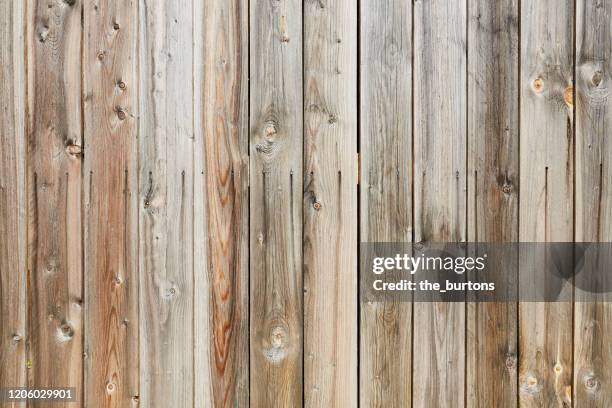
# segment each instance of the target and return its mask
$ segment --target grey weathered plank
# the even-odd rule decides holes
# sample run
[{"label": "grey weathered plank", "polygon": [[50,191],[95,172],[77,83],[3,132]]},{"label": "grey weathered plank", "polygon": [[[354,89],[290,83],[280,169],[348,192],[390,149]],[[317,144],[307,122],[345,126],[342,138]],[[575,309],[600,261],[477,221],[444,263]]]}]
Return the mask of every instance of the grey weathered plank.
[{"label": "grey weathered plank", "polygon": [[196,87],[195,98],[202,104],[203,159],[205,210],[202,234],[206,236],[205,247],[207,257],[202,269],[196,269],[196,293],[206,293],[206,298],[195,311],[196,338],[202,338],[202,346],[196,354],[196,406],[228,407],[233,406],[249,406],[249,367],[248,226],[248,24],[248,6],[246,0],[216,0],[203,3],[202,11],[203,33],[204,44],[202,48],[204,65],[195,71],[203,70],[203,87]]},{"label": "grey weathered plank", "polygon": [[[404,1],[388,0],[382,3],[366,1],[360,3],[360,93],[361,97],[360,112],[360,242],[410,242],[412,238],[412,213],[411,190],[412,168],[411,113],[412,75],[412,6]],[[365,407],[410,406],[411,401],[412,307],[410,303],[369,303],[361,303],[360,320],[360,405]]]},{"label": "grey weathered plank", "polygon": [[[573,240],[573,139],[572,122],[573,34],[573,1],[530,0],[521,2],[521,24],[520,121],[520,210],[519,239],[523,242],[567,242]],[[572,365],[572,304],[521,303],[519,307],[519,386],[521,407],[568,406],[571,402]],[[543,270],[545,257],[520,257],[519,279],[524,285],[533,270]]]},{"label": "grey weathered plank", "polygon": [[[514,242],[518,241],[519,107],[518,74],[519,3],[515,0],[490,1],[474,0],[468,3],[468,149],[468,236],[470,242]],[[516,302],[498,303],[469,303],[467,308],[466,367],[466,404],[471,407],[516,407],[518,398],[517,375],[518,306]],[[488,268],[500,288],[507,288],[509,300],[515,295],[518,269],[517,258],[511,254],[500,259],[499,263]],[[489,260],[500,258],[490,253]]]},{"label": "grey weathered plank", "polygon": [[304,235],[303,240],[304,274],[304,400],[307,407],[357,407],[357,156],[357,3],[351,0],[342,0],[328,3],[314,1],[306,2],[304,10],[304,192]]},{"label": "grey weathered plank", "polygon": [[84,167],[85,297],[85,406],[106,407],[123,407],[136,405],[139,399],[138,388],[139,369],[138,346],[138,227],[137,121],[138,109],[137,44],[138,4],[136,0],[110,0],[102,2],[85,2],[83,12],[84,20],[83,87],[85,158]]},{"label": "grey weathered plank", "polygon": [[256,406],[288,406],[297,407],[302,405],[302,323],[303,318],[302,305],[302,159],[303,136],[302,121],[302,7],[301,2],[252,0],[250,4],[250,166],[249,176],[251,190],[250,199],[250,286],[251,405]]},{"label": "grey weathered plank", "polygon": [[77,399],[82,400],[82,287],[82,247],[81,218],[82,157],[81,106],[81,3],[29,1],[26,6],[28,11],[27,21],[28,95],[27,117],[28,157],[28,307],[28,386],[33,387],[76,387]]},{"label": "grey weathered plank", "polygon": [[159,1],[141,0],[139,6],[140,17],[139,60],[139,214],[139,274],[140,296],[139,302],[140,364],[140,400],[143,407],[192,406],[194,385],[193,324],[195,310],[193,306],[193,207],[194,203],[193,118],[194,114],[193,97],[194,90],[193,75],[193,2],[189,0],[173,1]]},{"label": "grey weathered plank", "polygon": [[[587,242],[612,242],[612,194],[610,188],[612,177],[612,146],[610,142],[610,125],[612,121],[612,99],[610,93],[610,84],[612,68],[612,31],[610,24],[612,17],[612,1],[579,0],[576,4],[576,148],[576,193],[575,240]],[[578,286],[575,293],[576,301],[574,315],[574,407],[603,407],[612,405],[612,386],[609,380],[612,376],[612,344],[610,337],[612,330],[612,304],[603,302],[599,296],[584,291]],[[599,265],[601,272],[610,265]],[[600,262],[595,259],[588,259],[587,262]]]},{"label": "grey weathered plank", "polygon": [[[25,167],[26,163],[25,112],[25,60],[24,56],[25,38],[25,6],[24,2],[0,1],[0,81],[4,84],[0,90],[0,314],[2,321],[0,328],[0,387],[26,387],[26,275],[27,271],[26,256],[26,180]],[[6,406],[17,407],[24,407],[26,403],[14,403]]]},{"label": "grey weathered plank", "polygon": [[[467,165],[466,92],[467,87],[466,68],[466,3],[449,0],[437,2],[415,2],[414,7],[414,195],[415,242],[452,242],[465,241],[467,232],[466,217],[466,169]],[[428,339],[414,344],[413,399],[414,406],[443,407],[464,407],[464,398],[456,397],[464,394],[465,378],[465,305],[461,303],[437,303],[414,303],[414,333],[421,339]]]}]

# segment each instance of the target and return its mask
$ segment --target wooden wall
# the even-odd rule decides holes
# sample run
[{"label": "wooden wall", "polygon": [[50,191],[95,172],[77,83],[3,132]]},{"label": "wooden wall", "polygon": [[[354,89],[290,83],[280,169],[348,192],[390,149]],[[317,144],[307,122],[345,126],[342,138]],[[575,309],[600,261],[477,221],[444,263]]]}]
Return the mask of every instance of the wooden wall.
[{"label": "wooden wall", "polygon": [[[612,305],[602,302],[578,302],[586,295],[576,288],[575,303],[360,303],[358,291],[359,242],[484,241],[612,241],[612,0],[305,0],[0,0],[0,387],[74,387],[81,407],[612,407]],[[520,280],[521,260],[510,260],[498,274],[509,282]]]}]

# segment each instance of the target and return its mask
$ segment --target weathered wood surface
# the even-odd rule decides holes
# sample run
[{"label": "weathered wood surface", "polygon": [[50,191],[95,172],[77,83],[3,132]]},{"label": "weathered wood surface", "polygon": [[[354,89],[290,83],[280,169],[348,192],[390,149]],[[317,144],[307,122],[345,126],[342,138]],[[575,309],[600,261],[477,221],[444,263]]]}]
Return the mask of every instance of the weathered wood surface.
[{"label": "weathered wood surface", "polygon": [[[437,2],[418,2],[414,4],[414,140],[414,242],[461,242],[467,240],[467,193],[466,189],[467,163],[467,76],[467,50],[466,3],[449,0]],[[413,352],[413,405],[419,407],[464,407],[465,398],[457,398],[465,393],[465,305],[461,303],[414,303],[414,331],[415,335]]]},{"label": "weathered wood surface", "polygon": [[357,72],[354,68],[357,61],[357,3],[348,0],[323,4],[314,1],[304,3],[304,210],[303,260],[304,266],[304,405],[308,407],[357,406],[357,238]]},{"label": "weathered wood surface", "polygon": [[[81,208],[82,175],[81,66],[82,37],[81,5],[57,1],[49,2],[28,1],[27,6],[27,93],[28,233],[28,329],[27,338],[28,360],[28,386],[33,387],[76,387],[77,399],[82,397],[83,276]],[[4,236],[2,240],[13,240],[11,236]]]},{"label": "weathered wood surface", "polygon": [[[573,104],[573,35],[574,7],[572,1],[530,1],[521,1],[520,144],[520,161],[519,240],[523,242],[571,242],[573,238],[573,173],[574,169]],[[555,406],[572,406],[572,304],[521,303],[519,309],[519,390],[521,406],[530,407]],[[520,257],[519,279],[522,286],[533,270],[541,270],[548,260],[544,257]]]},{"label": "weathered wood surface", "polygon": [[194,111],[193,54],[193,2],[189,0],[177,1],[157,1],[141,0],[139,6],[140,35],[139,56],[139,180],[139,289],[140,378],[141,405],[146,407],[193,406],[194,375],[193,290],[194,200],[203,198],[201,189],[198,196],[194,196],[194,142],[193,121]]},{"label": "weathered wood surface", "polygon": [[255,0],[250,2],[250,148],[250,354],[251,405],[271,407],[301,406],[303,398],[303,319],[302,245],[303,141],[302,4],[287,0],[273,1]]},{"label": "weathered wood surface", "polygon": [[[25,102],[25,90],[22,85],[25,78],[24,38],[25,30],[25,6],[22,2],[0,1],[0,82],[4,85],[0,89],[0,321],[0,387],[19,386],[26,386],[26,280],[27,276],[26,251],[26,173]],[[10,407],[25,407],[25,403],[12,403]]]},{"label": "weathered wood surface", "polygon": [[[519,32],[519,3],[515,0],[489,1],[469,1],[468,20],[468,181],[468,237],[470,242],[516,242],[518,238],[519,118],[518,106]],[[516,302],[498,303],[469,303],[467,307],[466,368],[466,404],[471,407],[517,407],[518,307]],[[496,273],[494,277],[498,284],[508,288],[516,288],[518,268],[516,257],[508,256],[495,265]],[[499,259],[500,254],[488,259]]]},{"label": "weathered wood surface", "polygon": [[138,264],[138,206],[146,205],[138,196],[138,148],[137,144],[138,102],[137,50],[138,26],[137,0],[110,0],[103,2],[87,2],[83,4],[84,48],[83,52],[84,160],[84,205],[85,326],[86,334],[84,344],[85,385],[84,406],[107,407],[124,407],[139,404],[139,328],[138,301],[139,287]]},{"label": "weathered wood surface", "polygon": [[[79,406],[112,407],[345,407],[541,407],[606,407],[612,403],[611,306],[576,287],[576,304],[357,303],[358,242],[506,241],[612,241],[610,113],[611,0],[399,1],[171,0],[0,0],[0,313],[0,386],[75,387]],[[548,259],[520,257],[506,261],[495,278],[524,284]]]},{"label": "weathered wood surface", "polygon": [[303,246],[304,282],[304,406],[309,407],[357,406],[357,235],[357,3],[351,0],[343,0],[326,4],[313,1],[304,3],[304,187],[303,207],[304,219]]},{"label": "weathered wood surface", "polygon": [[[612,242],[612,193],[609,185],[612,180],[612,145],[610,141],[610,125],[612,121],[612,103],[610,84],[612,69],[612,30],[610,23],[612,16],[612,1],[601,1],[581,0],[576,3],[576,114],[576,191],[575,240],[587,242]],[[575,407],[603,407],[612,405],[612,385],[609,380],[612,376],[612,343],[609,338],[612,333],[612,305],[601,301],[599,296],[583,292],[577,286],[575,294],[576,301],[574,313],[574,391]],[[607,283],[605,287],[609,287],[610,277],[603,275]],[[600,264],[604,269],[610,266]]]},{"label": "weathered wood surface", "polygon": [[[402,1],[388,0],[382,5],[375,2],[360,2],[360,9],[360,136],[360,242],[394,241],[407,242],[412,241],[412,213],[411,190],[412,171],[411,114],[412,71],[411,54],[412,10]],[[411,406],[411,390],[412,306],[408,303],[368,303],[360,303],[360,407]]]},{"label": "weathered wood surface", "polygon": [[206,291],[207,299],[196,308],[196,339],[202,338],[202,347],[196,356],[196,406],[211,406],[218,407],[249,406],[249,284],[248,276],[249,254],[248,229],[249,199],[248,191],[249,173],[248,164],[248,4],[246,0],[217,0],[203,3],[202,11],[203,31],[203,45],[203,86],[194,89],[203,89],[203,93],[194,95],[197,101],[201,98],[203,113],[204,194],[206,207],[203,233],[206,237],[207,259],[203,269],[196,269],[196,291]]}]

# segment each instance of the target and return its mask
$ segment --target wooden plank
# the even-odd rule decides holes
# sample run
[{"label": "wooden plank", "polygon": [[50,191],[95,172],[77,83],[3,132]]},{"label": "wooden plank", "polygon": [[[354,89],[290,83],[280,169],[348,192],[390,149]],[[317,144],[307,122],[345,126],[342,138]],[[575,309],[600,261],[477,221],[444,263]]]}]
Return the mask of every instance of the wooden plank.
[{"label": "wooden plank", "polygon": [[[519,4],[517,0],[488,1],[484,0],[472,0],[468,5],[468,158],[468,236],[470,242],[516,242],[518,238],[519,121],[518,110]],[[466,367],[467,405],[471,407],[517,407],[518,307],[516,302],[495,303],[469,303],[467,310]],[[488,267],[499,287],[507,288],[510,300],[516,288],[518,266],[516,257],[499,251],[500,258],[491,254],[488,259],[499,259],[499,263]]]},{"label": "wooden plank", "polygon": [[[81,63],[80,57],[82,48],[81,3],[71,2],[47,2],[29,1],[27,5],[28,123],[28,271],[28,383],[29,387],[76,387],[77,400],[82,401],[82,281],[83,275],[82,264],[81,192],[82,178]],[[61,402],[58,406],[70,406]]]},{"label": "wooden plank", "polygon": [[304,399],[306,407],[357,407],[357,386],[357,159],[357,3],[351,0],[333,2],[306,2],[304,12],[304,146],[305,175],[303,256],[304,260]]},{"label": "wooden plank", "polygon": [[[410,242],[412,238],[412,208],[411,191],[412,169],[412,145],[411,138],[412,124],[411,107],[412,85],[412,9],[405,1],[387,0],[384,5],[367,1],[360,3],[360,114],[360,189],[360,242]],[[411,406],[411,391],[412,307],[410,303],[379,303],[370,302],[361,304],[360,317],[360,407]]]},{"label": "wooden plank", "polygon": [[[27,274],[26,253],[26,194],[25,152],[26,148],[25,127],[25,60],[24,55],[25,37],[25,6],[22,2],[0,1],[0,82],[4,83],[0,91],[0,314],[2,321],[0,328],[0,387],[26,387],[26,278]],[[5,406],[24,407],[25,403],[9,403]]]},{"label": "wooden plank", "polygon": [[[570,242],[573,238],[573,139],[572,122],[573,34],[573,1],[529,0],[521,2],[521,32],[520,113],[521,117],[520,142],[520,213],[519,238],[521,242]],[[554,406],[571,406],[572,364],[572,305],[568,303],[541,303],[521,303],[519,307],[519,381],[521,406],[529,407]],[[521,257],[519,281],[530,274],[531,268],[544,269],[546,258]]]},{"label": "wooden plank", "polygon": [[298,407],[302,405],[302,320],[303,316],[302,307],[302,167],[303,133],[302,124],[302,8],[300,2],[255,0],[250,2],[250,124],[250,251],[251,255],[250,274],[251,315],[250,323],[251,367],[251,402],[252,406],[281,407],[287,406]]},{"label": "wooden plank", "polygon": [[123,407],[137,405],[139,400],[138,367],[138,230],[137,119],[138,115],[137,48],[137,31],[138,17],[136,0],[109,0],[104,2],[87,2],[84,6],[84,51],[83,56],[85,159],[84,179],[85,251],[86,336],[85,341],[85,406],[106,407]]},{"label": "wooden plank", "polygon": [[139,64],[139,192],[139,254],[140,318],[139,323],[140,345],[140,402],[145,407],[193,406],[194,389],[193,321],[194,317],[193,298],[193,207],[194,203],[193,184],[194,163],[193,158],[193,91],[193,4],[192,0],[170,1],[155,1],[141,0],[139,8],[140,15]]},{"label": "wooden plank", "polygon": [[216,0],[201,3],[204,42],[203,53],[203,87],[198,86],[195,97],[202,107],[203,148],[204,178],[201,193],[205,198],[202,222],[207,256],[201,268],[196,269],[196,293],[206,293],[206,299],[200,300],[194,316],[196,324],[195,335],[203,340],[196,354],[196,406],[224,407],[249,405],[249,304],[248,267],[249,263],[248,232],[248,9],[247,0]]},{"label": "wooden plank", "polygon": [[[579,242],[612,242],[612,193],[610,187],[612,176],[612,146],[609,142],[612,105],[609,86],[612,69],[612,34],[610,23],[612,16],[612,1],[581,0],[577,2],[576,36],[576,193],[575,240]],[[600,296],[582,291],[579,285],[575,291],[574,354],[574,407],[603,407],[612,405],[612,385],[609,380],[612,376],[612,343],[609,338],[612,333],[612,304],[603,302]],[[610,265],[599,265],[601,272]]]},{"label": "wooden plank", "polygon": [[[466,102],[467,79],[466,74],[466,21],[467,6],[465,2],[449,0],[437,2],[415,2],[414,7],[414,70],[414,186],[415,242],[457,242],[467,240],[466,207],[467,203],[466,180],[467,155]],[[464,407],[465,398],[457,397],[464,395],[465,379],[465,305],[461,303],[414,303],[414,332],[422,342],[414,345],[413,406],[444,407]]]}]

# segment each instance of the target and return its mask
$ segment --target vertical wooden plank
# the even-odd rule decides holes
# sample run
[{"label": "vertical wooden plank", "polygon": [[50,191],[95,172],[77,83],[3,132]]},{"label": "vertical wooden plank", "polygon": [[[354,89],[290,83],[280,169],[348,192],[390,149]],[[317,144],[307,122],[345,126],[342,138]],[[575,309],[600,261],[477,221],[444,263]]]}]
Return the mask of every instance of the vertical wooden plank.
[{"label": "vertical wooden plank", "polygon": [[47,2],[29,1],[27,5],[28,15],[28,161],[28,306],[28,384],[31,388],[42,387],[76,387],[77,398],[82,402],[82,245],[81,210],[82,161],[81,80],[81,2],[51,1]]},{"label": "vertical wooden plank", "polygon": [[[414,6],[414,68],[414,173],[415,242],[457,242],[466,240],[466,151],[467,145],[466,112],[466,3],[449,0],[438,2],[417,2]],[[413,400],[415,406],[448,407],[464,407],[464,396],[465,373],[465,305],[461,303],[415,303],[414,333],[428,342],[414,351]]]},{"label": "vertical wooden plank", "polygon": [[248,81],[248,4],[246,0],[217,0],[201,3],[203,27],[203,94],[198,86],[194,97],[201,98],[203,129],[204,194],[206,207],[203,220],[207,258],[202,269],[196,269],[196,292],[206,294],[206,300],[201,300],[195,316],[197,338],[203,338],[202,347],[197,353],[196,406],[228,407],[249,405],[249,388],[248,255]]},{"label": "vertical wooden plank", "polygon": [[[612,242],[612,196],[610,185],[612,178],[612,146],[610,142],[610,125],[612,121],[612,101],[610,95],[610,84],[612,69],[612,29],[610,23],[612,16],[612,1],[581,0],[577,2],[576,35],[576,194],[575,241],[594,242]],[[596,294],[582,292],[578,286],[576,292],[574,336],[574,407],[603,407],[612,405],[612,386],[609,380],[612,376],[612,343],[609,338],[612,333],[612,304],[603,302]],[[599,265],[605,269],[609,265]]]},{"label": "vertical wooden plank", "polygon": [[193,186],[193,150],[194,146],[193,119],[193,0],[161,1],[140,0],[139,71],[139,193],[139,278],[140,296],[139,300],[140,368],[140,402],[145,407],[193,406],[194,383],[193,356],[193,208],[194,203]]},{"label": "vertical wooden plank", "polygon": [[[24,56],[25,37],[25,6],[24,2],[0,1],[0,81],[3,85],[0,91],[0,314],[2,321],[0,328],[0,387],[26,387],[26,351],[25,347],[26,325],[26,225],[25,120],[25,61]],[[13,403],[11,407],[24,407],[25,403]]]},{"label": "vertical wooden plank", "polygon": [[302,108],[302,3],[285,0],[274,1],[252,0],[250,4],[250,143],[250,235],[251,357],[251,402],[252,406],[281,407],[287,406],[298,407],[302,405],[302,289],[302,153],[303,149]]},{"label": "vertical wooden plank", "polygon": [[137,63],[137,0],[87,1],[84,6],[84,30],[85,46],[83,54],[85,156],[84,184],[85,188],[85,292],[86,296],[85,381],[85,406],[106,407],[124,407],[138,405],[138,264],[137,253],[138,249],[137,120],[138,98]]},{"label": "vertical wooden plank", "polygon": [[[518,113],[519,4],[517,0],[488,1],[484,0],[471,0],[468,5],[468,155],[468,234],[470,242],[516,242],[518,237],[519,118]],[[469,303],[467,311],[466,366],[467,407],[517,407],[517,376],[518,304],[510,301],[502,303]],[[497,265],[489,265],[496,281],[503,284],[511,298],[517,280],[518,266],[516,256],[504,256]]]},{"label": "vertical wooden plank", "polygon": [[[412,169],[412,124],[411,107],[412,85],[412,7],[409,1],[387,0],[383,3],[366,1],[360,2],[360,139],[361,173],[360,188],[360,242],[410,242],[412,238],[412,208],[411,191]],[[360,407],[411,406],[411,391],[412,307],[410,303],[361,303],[360,320]]]},{"label": "vertical wooden plank", "polygon": [[[571,242],[573,238],[573,139],[572,122],[573,39],[574,1],[522,0],[521,5],[521,23],[520,122],[520,215],[519,236],[520,242]],[[568,303],[521,303],[519,307],[519,348],[520,352],[519,371],[520,405],[527,407],[556,406],[570,406],[572,377],[572,305]],[[543,269],[545,260],[521,257],[519,279],[532,268]]]},{"label": "vertical wooden plank", "polygon": [[[467,93],[466,64],[466,2],[448,0],[436,2],[417,1],[414,6],[415,21],[414,36],[415,45],[414,58],[415,73],[414,78],[414,170],[415,242],[457,242],[466,240],[466,161],[467,157],[466,100]],[[421,345],[415,346],[413,380],[413,401],[415,406],[446,407],[464,407],[465,365],[465,305],[461,303],[437,303],[414,303],[414,333],[421,339],[428,339]]]},{"label": "vertical wooden plank", "polygon": [[306,407],[357,407],[357,156],[357,3],[349,0],[335,2],[306,1],[304,12],[304,128],[305,147],[304,202],[304,356],[305,373],[304,398]]}]

